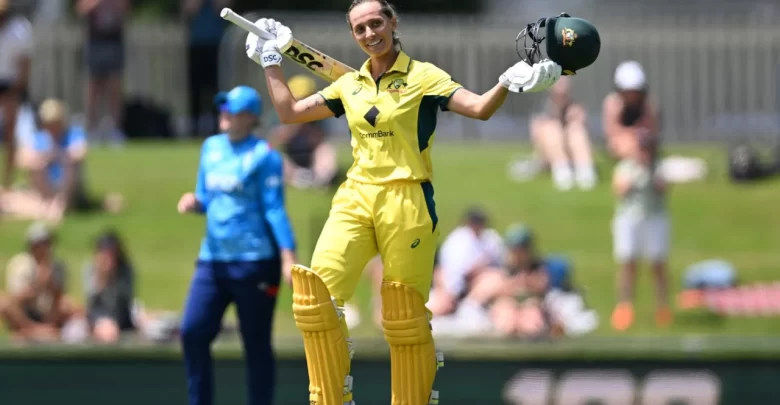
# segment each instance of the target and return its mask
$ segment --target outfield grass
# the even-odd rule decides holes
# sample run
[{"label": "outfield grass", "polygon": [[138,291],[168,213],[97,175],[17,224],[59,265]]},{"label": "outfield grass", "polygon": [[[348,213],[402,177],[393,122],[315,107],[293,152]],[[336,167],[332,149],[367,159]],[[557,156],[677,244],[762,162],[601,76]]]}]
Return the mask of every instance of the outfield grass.
[{"label": "outfield grass", "polygon": [[[88,173],[90,183],[95,192],[119,191],[127,197],[128,209],[118,216],[94,215],[69,217],[61,227],[58,251],[70,266],[69,290],[81,296],[81,264],[89,255],[92,238],[105,226],[116,226],[125,235],[139,274],[138,293],[149,308],[181,309],[203,229],[203,219],[196,216],[179,216],[174,209],[179,196],[194,187],[199,144],[167,144],[149,143],[134,145],[124,150],[94,150],[89,158]],[[510,182],[505,175],[507,162],[524,149],[520,144],[441,144],[434,149],[436,200],[443,235],[457,225],[466,206],[478,202],[490,212],[493,224],[501,230],[512,221],[523,221],[536,229],[543,251],[569,254],[575,265],[576,283],[585,289],[587,301],[601,315],[601,325],[596,334],[605,336],[614,335],[608,326],[608,318],[614,302],[613,290],[615,269],[611,256],[610,221],[613,205],[608,183],[604,181],[595,191],[562,193],[553,190],[548,176],[523,184]],[[780,217],[776,211],[780,204],[780,182],[774,181],[758,185],[732,185],[725,178],[724,155],[720,148],[677,148],[672,152],[706,158],[714,175],[706,182],[673,187],[670,195],[673,235],[673,247],[671,260],[673,291],[679,291],[681,268],[699,260],[722,258],[736,264],[742,281],[779,279],[780,270]],[[656,330],[652,321],[652,293],[647,272],[643,270],[638,291],[637,323],[630,335],[728,334],[733,335],[780,334],[780,323],[767,319],[722,319],[704,314],[678,314],[675,326],[663,331]],[[303,256],[306,260],[317,236],[310,230],[324,218],[329,206],[329,196],[324,193],[289,190],[288,204]],[[21,246],[25,222],[0,222],[0,263],[4,264]],[[355,297],[363,305],[365,322],[354,334],[366,337],[379,335],[370,324],[370,293],[366,279]],[[277,319],[277,333],[295,334],[290,313],[290,289],[284,287]],[[604,158],[599,166],[604,179],[611,173],[611,164]],[[341,155],[348,162],[349,153]]]}]

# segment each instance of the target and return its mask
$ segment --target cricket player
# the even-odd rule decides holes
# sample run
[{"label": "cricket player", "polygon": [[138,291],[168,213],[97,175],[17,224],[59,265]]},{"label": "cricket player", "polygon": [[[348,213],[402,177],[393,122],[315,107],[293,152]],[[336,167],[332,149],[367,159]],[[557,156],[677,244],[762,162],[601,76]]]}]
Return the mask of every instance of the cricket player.
[{"label": "cricket player", "polygon": [[503,103],[509,92],[536,92],[546,90],[559,79],[563,68],[549,59],[533,65],[521,62],[506,70],[493,88],[481,95],[466,90],[443,70],[430,63],[415,60],[403,51],[397,32],[398,16],[393,6],[384,0],[354,0],[347,11],[347,21],[352,37],[369,58],[358,71],[345,74],[317,94],[298,100],[291,95],[281,68],[282,52],[293,39],[291,30],[279,22],[262,18],[254,23],[276,37],[268,41],[250,33],[246,45],[247,55],[263,67],[273,105],[283,123],[301,123],[345,115],[352,135],[354,162],[333,200],[330,214],[315,248],[310,269],[298,264],[292,268],[293,310],[295,321],[303,336],[310,382],[310,405],[336,405],[353,404],[350,362],[353,351],[343,314],[343,306],[352,296],[367,262],[377,254],[381,255],[384,271],[381,293],[384,336],[390,347],[392,405],[419,405],[438,402],[438,392],[432,391],[435,375],[443,359],[436,351],[430,328],[430,314],[425,305],[428,299],[439,231],[432,181],[431,147],[436,127],[437,110],[450,111],[474,119],[488,120]]},{"label": "cricket player", "polygon": [[271,343],[271,332],[282,266],[288,270],[297,261],[295,237],[285,208],[282,157],[277,151],[270,149],[266,140],[256,137],[252,131],[261,112],[261,99],[254,88],[240,86],[216,97],[227,123],[227,132],[208,137],[203,144],[195,193],[184,193],[178,204],[179,213],[198,213],[206,215],[206,233],[201,245],[182,320],[182,343],[188,382],[190,405],[211,405],[213,401],[213,382],[210,346],[219,331],[225,310],[231,302],[236,304],[247,367],[248,405],[268,405],[272,403],[275,378],[275,363]]}]

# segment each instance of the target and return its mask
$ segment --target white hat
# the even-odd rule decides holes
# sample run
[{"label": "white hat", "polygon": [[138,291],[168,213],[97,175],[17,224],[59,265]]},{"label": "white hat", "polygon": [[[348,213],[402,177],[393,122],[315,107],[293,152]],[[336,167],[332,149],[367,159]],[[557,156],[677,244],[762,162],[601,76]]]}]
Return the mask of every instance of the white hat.
[{"label": "white hat", "polygon": [[641,64],[635,61],[627,61],[621,63],[616,69],[614,79],[615,86],[620,90],[644,90],[646,86],[646,76]]}]

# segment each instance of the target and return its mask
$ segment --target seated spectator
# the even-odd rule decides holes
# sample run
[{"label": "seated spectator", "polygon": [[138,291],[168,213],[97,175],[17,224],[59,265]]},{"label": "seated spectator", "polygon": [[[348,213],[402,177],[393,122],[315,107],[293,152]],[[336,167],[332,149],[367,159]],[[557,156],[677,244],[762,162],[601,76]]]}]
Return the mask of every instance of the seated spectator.
[{"label": "seated spectator", "polygon": [[[31,186],[31,190],[21,190],[4,197],[2,204],[5,211],[18,217],[59,221],[66,212],[91,210],[97,206],[87,195],[84,174],[83,165],[87,152],[87,143],[82,129],[69,124],[68,113],[65,105],[61,101],[50,99],[43,102],[39,110],[39,119],[43,128],[30,139],[22,139],[19,151],[19,164],[28,173]],[[110,194],[105,200],[103,205],[107,211],[116,212],[122,208],[122,197],[116,194]]]},{"label": "seated spectator", "polygon": [[65,295],[66,268],[63,262],[55,257],[53,250],[55,239],[53,234],[47,226],[41,223],[35,223],[28,230],[26,237],[28,251],[15,255],[9,262],[6,271],[6,283],[7,293],[0,300],[0,315],[10,331],[13,338],[21,342],[45,341],[52,342],[61,340],[70,341],[81,341],[86,338],[88,331],[82,312],[71,298]]},{"label": "seated spectator", "polygon": [[602,113],[602,124],[609,152],[615,159],[621,159],[630,155],[634,138],[641,132],[655,138],[660,142],[659,121],[659,115],[656,105],[649,99],[649,88],[643,67],[637,61],[627,61],[620,64],[616,69],[614,76],[615,91],[607,95],[603,102]]},{"label": "seated spectator", "polygon": [[[287,183],[297,188],[320,187],[336,187],[341,181],[337,159],[336,149],[328,141],[328,136],[324,121],[318,121],[304,124],[278,124],[273,130],[270,137],[272,143],[280,148],[285,154],[285,164],[284,171]],[[308,76],[298,75],[291,78],[288,84],[294,98],[298,100],[308,97],[316,92],[316,82]]]},{"label": "seated spectator", "polygon": [[550,168],[555,186],[561,190],[571,189],[575,182],[581,188],[587,190],[594,188],[597,179],[591,145],[587,128],[587,115],[583,106],[571,99],[571,78],[563,77],[551,88],[543,111],[532,118],[530,126],[530,133],[539,161],[535,162],[538,168]]},{"label": "seated spectator", "polygon": [[672,322],[672,314],[669,307],[666,263],[667,263],[670,240],[669,222],[666,205],[666,184],[664,178],[659,175],[656,155],[657,151],[657,139],[649,134],[635,137],[630,154],[621,160],[614,172],[613,187],[617,202],[612,225],[614,256],[620,267],[618,278],[618,303],[612,315],[612,327],[619,331],[625,331],[634,323],[633,301],[639,259],[647,259],[651,264],[656,290],[656,321],[659,326],[666,326]]},{"label": "seated spectator", "polygon": [[485,283],[490,284],[490,280],[500,277],[500,267],[503,259],[504,249],[501,235],[494,229],[488,227],[486,214],[481,209],[473,208],[467,212],[464,223],[452,231],[444,241],[439,252],[439,265],[433,276],[433,286],[427,306],[434,315],[444,315],[452,313],[464,303],[470,308],[481,307],[485,302],[480,290],[473,291],[474,286]]},{"label": "seated spectator", "polygon": [[119,340],[121,332],[135,330],[132,314],[132,309],[134,294],[134,270],[125,252],[119,236],[113,232],[106,232],[97,239],[94,258],[86,264],[84,269],[87,317],[95,340],[102,343],[114,343]]},{"label": "seated spectator", "polygon": [[[506,273],[505,278],[495,285],[493,289],[495,296],[490,309],[491,319],[496,330],[501,336],[508,337],[537,338],[550,334],[555,325],[553,320],[544,304],[544,297],[551,287],[551,277],[547,270],[544,259],[540,256],[534,245],[532,233],[526,226],[515,224],[508,229],[505,240],[507,249],[505,267]],[[557,279],[568,280],[565,276]]]},{"label": "seated spectator", "polygon": [[110,229],[96,239],[94,257],[86,263],[84,269],[87,316],[94,340],[99,343],[118,343],[123,332],[140,332],[145,338],[161,339],[170,338],[159,334],[170,334],[176,323],[168,322],[156,315],[147,313],[136,304],[134,289],[135,271],[119,234]]}]

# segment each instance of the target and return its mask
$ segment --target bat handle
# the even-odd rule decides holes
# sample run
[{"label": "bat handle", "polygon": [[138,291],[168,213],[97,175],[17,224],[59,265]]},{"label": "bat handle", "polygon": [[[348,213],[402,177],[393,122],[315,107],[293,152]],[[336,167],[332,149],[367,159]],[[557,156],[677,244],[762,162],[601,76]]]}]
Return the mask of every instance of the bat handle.
[{"label": "bat handle", "polygon": [[263,39],[267,40],[271,40],[275,39],[275,36],[258,27],[250,21],[246,19],[229,8],[223,8],[220,13],[220,17],[236,25],[244,30],[254,34]]}]

